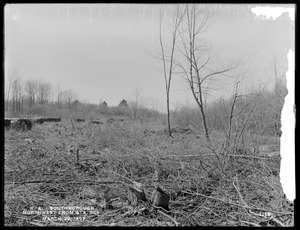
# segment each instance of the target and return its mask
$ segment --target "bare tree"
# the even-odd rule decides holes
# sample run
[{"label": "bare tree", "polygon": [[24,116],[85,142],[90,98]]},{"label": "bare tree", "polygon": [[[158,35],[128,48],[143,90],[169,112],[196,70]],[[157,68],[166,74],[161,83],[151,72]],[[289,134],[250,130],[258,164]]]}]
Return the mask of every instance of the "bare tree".
[{"label": "bare tree", "polygon": [[21,101],[23,94],[22,92],[23,88],[22,83],[20,78],[16,77],[12,82],[12,96],[13,112],[16,113],[20,113],[21,111]]},{"label": "bare tree", "polygon": [[63,95],[64,97],[63,93],[64,94],[62,90],[61,90],[59,86],[58,85],[57,90],[56,94],[57,92],[56,97],[56,104],[58,107],[59,109],[61,107],[63,100]]},{"label": "bare tree", "polygon": [[[179,5],[176,5],[173,13],[172,24],[172,31],[171,40],[170,54],[169,56],[165,50],[165,47],[163,43],[162,34],[162,26],[164,14],[165,11],[160,10],[159,21],[159,33],[161,52],[161,56],[163,64],[163,71],[165,83],[166,91],[167,112],[168,132],[170,137],[172,137],[171,127],[170,120],[170,90],[171,82],[173,71],[173,64],[175,49],[176,42],[178,35],[178,29],[184,15],[183,14],[184,11],[181,11]],[[168,61],[169,65],[168,67],[166,62]]]},{"label": "bare tree", "polygon": [[[242,108],[237,112],[236,111],[237,106],[238,102],[238,99],[244,96],[249,96],[240,94],[240,85],[244,77],[242,79],[237,81],[234,86],[234,92],[233,90],[232,100],[228,117],[228,127],[226,135],[225,148],[228,148],[230,144],[232,134],[233,124],[233,119],[243,112],[244,112],[246,108],[250,105],[251,101],[249,102]],[[238,129],[236,132],[237,135],[238,131]]]},{"label": "bare tree", "polygon": [[51,89],[52,87],[50,83],[42,81],[39,81],[37,85],[37,97],[39,104],[44,104],[48,102],[50,98]]},{"label": "bare tree", "polygon": [[18,106],[18,112],[22,114],[24,113],[24,105],[25,97],[25,93],[24,89],[25,89],[24,85],[21,83],[20,85],[18,99],[19,97]]},{"label": "bare tree", "polygon": [[141,92],[140,88],[138,84],[137,83],[134,89],[133,101],[132,101],[129,103],[132,111],[132,115],[133,123],[135,122],[138,117],[138,109],[140,105],[141,101]]},{"label": "bare tree", "polygon": [[217,60],[219,52],[213,52],[211,47],[206,42],[203,36],[209,25],[209,19],[214,15],[210,12],[202,9],[199,6],[187,4],[184,10],[185,10],[184,19],[180,28],[180,35],[181,41],[177,51],[181,54],[182,59],[178,59],[173,62],[178,67],[179,71],[177,73],[186,80],[191,90],[193,96],[200,110],[206,141],[210,144],[210,139],[205,111],[205,96],[209,94],[209,91],[213,90],[212,83],[216,80],[215,77],[220,76],[224,76],[231,77],[227,74],[238,66],[237,64],[221,65],[221,62]]},{"label": "bare tree", "polygon": [[15,69],[12,73],[8,72],[8,80],[5,85],[5,97],[6,101],[5,106],[5,110],[8,111],[9,107],[9,103],[10,97],[12,93],[13,84],[15,80],[17,75],[17,71]]},{"label": "bare tree", "polygon": [[72,90],[65,90],[63,93],[63,97],[65,102],[68,104],[68,108],[71,109],[71,105],[73,101],[74,102],[75,101],[77,97],[76,93]]},{"label": "bare tree", "polygon": [[38,83],[36,80],[27,80],[25,83],[25,88],[24,88],[27,98],[28,102],[28,106],[31,107],[35,104],[36,100],[37,87]]}]

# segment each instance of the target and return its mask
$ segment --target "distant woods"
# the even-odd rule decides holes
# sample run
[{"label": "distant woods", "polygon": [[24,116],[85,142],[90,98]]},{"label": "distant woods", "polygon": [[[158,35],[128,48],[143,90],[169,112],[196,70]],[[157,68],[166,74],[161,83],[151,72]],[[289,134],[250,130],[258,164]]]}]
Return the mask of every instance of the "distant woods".
[{"label": "distant woods", "polygon": [[117,106],[110,106],[106,101],[102,101],[98,104],[99,105],[80,101],[77,93],[71,89],[64,90],[59,87],[55,87],[45,81],[31,79],[24,81],[19,77],[17,72],[8,73],[5,83],[5,117],[41,116],[45,116],[65,118],[70,118],[97,119],[101,116],[127,116],[136,121],[142,121],[153,119],[157,120],[161,113],[153,109],[149,109],[144,106],[140,98],[136,98],[129,102],[123,98]]},{"label": "distant woods", "polygon": [[[153,108],[150,109],[143,105],[143,99],[129,101],[122,99],[117,106],[110,106],[106,101],[101,101],[98,105],[89,103],[81,102],[74,91],[68,90],[56,89],[47,82],[34,80],[28,80],[24,82],[13,73],[5,83],[5,117],[38,116],[48,116],[64,118],[69,118],[71,113],[73,118],[93,119],[97,119],[102,116],[126,116],[137,121],[144,123],[154,121],[160,124],[167,126],[167,120],[166,116]],[[272,89],[258,89],[247,94],[235,93],[228,99],[221,98],[211,103],[207,104],[206,108],[208,132],[219,131],[227,135],[230,131],[232,136],[236,135],[240,132],[249,132],[253,134],[264,135],[280,136],[281,122],[281,112],[287,92],[286,85],[282,77],[276,77]],[[203,125],[198,107],[192,107],[188,105],[182,104],[172,109],[170,112],[173,127],[187,128],[188,127],[203,133],[204,131]]]},{"label": "distant woods", "polygon": [[8,77],[5,86],[5,109],[6,115],[12,115],[16,116],[26,114],[37,114],[41,115],[45,113],[46,108],[51,105],[57,108],[61,108],[65,107],[72,108],[76,106],[76,101],[78,97],[76,93],[72,90],[62,90],[58,87],[56,90],[50,83],[40,80],[31,79],[24,81],[19,77],[15,70],[12,74],[8,73]]}]

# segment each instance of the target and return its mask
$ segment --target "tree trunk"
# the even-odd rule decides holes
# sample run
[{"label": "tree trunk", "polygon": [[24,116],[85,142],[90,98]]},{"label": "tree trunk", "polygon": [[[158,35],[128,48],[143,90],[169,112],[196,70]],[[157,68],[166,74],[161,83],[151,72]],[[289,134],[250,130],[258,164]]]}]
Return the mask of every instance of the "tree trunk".
[{"label": "tree trunk", "polygon": [[13,97],[13,114],[15,111],[15,99]]},{"label": "tree trunk", "polygon": [[207,126],[206,117],[204,112],[203,105],[200,106],[201,116],[202,114],[202,119],[204,130],[205,135],[207,143],[210,143],[210,139],[208,130]]},{"label": "tree trunk", "polygon": [[200,99],[198,99],[193,86],[193,82],[191,82],[190,85],[191,90],[195,100],[198,105],[199,106],[202,118],[203,128],[204,126],[204,132],[206,139],[207,143],[209,144],[211,143],[210,140],[209,134],[207,126],[206,118],[203,106],[204,105],[200,102],[202,101],[200,97]]},{"label": "tree trunk", "polygon": [[9,100],[7,98],[5,105],[5,110],[8,111],[9,105],[8,107]]},{"label": "tree trunk", "polygon": [[[198,70],[196,70],[198,83],[197,86],[198,84],[199,96],[199,102],[200,110],[202,117],[202,121],[204,129],[204,131],[207,143],[210,144],[210,139],[208,130],[207,125],[206,118],[204,110],[204,107],[202,95],[202,87],[200,79],[200,75]],[[194,55],[193,56],[194,58]]]},{"label": "tree trunk", "polygon": [[20,115],[21,111],[21,102],[19,98],[18,103],[18,112]]},{"label": "tree trunk", "polygon": [[167,94],[167,116],[168,128],[169,136],[172,137],[171,127],[170,120],[170,115],[169,100],[169,91]]}]

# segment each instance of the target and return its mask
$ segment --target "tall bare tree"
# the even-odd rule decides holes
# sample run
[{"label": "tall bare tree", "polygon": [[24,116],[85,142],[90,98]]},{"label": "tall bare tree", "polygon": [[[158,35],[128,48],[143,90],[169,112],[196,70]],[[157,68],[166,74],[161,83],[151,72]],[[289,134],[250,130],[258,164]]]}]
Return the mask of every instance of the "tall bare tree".
[{"label": "tall bare tree", "polygon": [[24,112],[24,105],[25,97],[24,84],[21,83],[20,86],[18,98],[19,98],[18,105],[18,109],[19,113],[23,114]]},{"label": "tall bare tree", "polygon": [[9,104],[11,93],[12,95],[12,90],[14,82],[17,77],[17,71],[15,70],[12,72],[8,71],[7,76],[8,74],[7,82],[6,80],[5,87],[5,98],[6,100],[5,105],[5,109],[7,112],[9,108]]},{"label": "tall bare tree", "polygon": [[219,53],[212,50],[211,46],[207,44],[204,35],[204,33],[210,25],[210,19],[215,15],[211,12],[203,9],[198,5],[192,4],[193,5],[187,4],[185,7],[184,19],[181,25],[179,34],[181,39],[180,45],[178,47],[178,51],[181,55],[181,59],[175,59],[174,64],[180,69],[177,73],[183,77],[187,82],[191,90],[193,96],[199,108],[201,114],[205,137],[207,142],[210,143],[210,137],[207,124],[205,110],[205,97],[213,88],[211,84],[217,76],[221,76],[221,75],[230,77],[228,73],[238,67],[237,63],[224,65],[219,61],[217,59]]},{"label": "tall bare tree", "polygon": [[51,89],[52,87],[50,83],[42,81],[39,81],[37,85],[37,97],[39,104],[44,104],[48,102],[50,98]]},{"label": "tall bare tree", "polygon": [[25,88],[24,88],[27,98],[28,102],[28,106],[31,107],[35,104],[36,100],[37,87],[38,83],[36,80],[27,80],[25,83]]},{"label": "tall bare tree", "polygon": [[58,85],[56,95],[56,104],[58,108],[62,108],[61,107],[63,100],[64,93],[63,92]]},{"label": "tall bare tree", "polygon": [[16,77],[15,77],[12,82],[12,100],[13,112],[16,113],[20,113],[21,111],[21,100],[23,95],[22,90],[23,90],[23,86],[20,78]]},{"label": "tall bare tree", "polygon": [[141,94],[141,90],[138,83],[137,83],[134,89],[133,98],[133,99],[129,104],[130,108],[131,108],[132,113],[133,125],[138,117],[138,109],[141,105],[141,99],[142,101]]},{"label": "tall bare tree", "polygon": [[[185,11],[180,10],[180,6],[176,5],[173,10],[171,38],[171,45],[169,55],[166,51],[164,43],[163,45],[162,30],[163,19],[165,11],[166,10],[160,10],[159,21],[159,33],[161,52],[161,56],[163,64],[163,71],[165,83],[166,91],[167,113],[168,132],[170,137],[172,137],[170,117],[170,89],[173,71],[173,65],[175,50],[176,42],[178,35],[178,29],[181,22],[183,18],[183,12]],[[169,65],[167,67],[167,63],[168,61]]]}]

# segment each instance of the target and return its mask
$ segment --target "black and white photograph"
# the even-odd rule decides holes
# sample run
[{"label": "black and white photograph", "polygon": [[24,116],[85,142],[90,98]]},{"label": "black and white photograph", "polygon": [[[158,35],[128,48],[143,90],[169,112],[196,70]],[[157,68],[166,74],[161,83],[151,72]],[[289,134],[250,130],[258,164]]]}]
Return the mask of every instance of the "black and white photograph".
[{"label": "black and white photograph", "polygon": [[98,227],[106,226],[139,227],[243,226],[248,227],[295,227],[294,213],[295,197],[295,120],[296,107],[294,99],[295,63],[295,20],[296,4],[268,4],[136,3],[60,3],[4,4],[3,94],[4,134],[3,193],[4,226],[19,227]]}]

